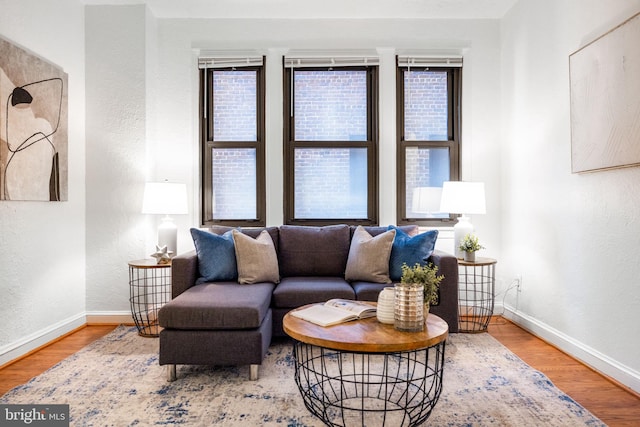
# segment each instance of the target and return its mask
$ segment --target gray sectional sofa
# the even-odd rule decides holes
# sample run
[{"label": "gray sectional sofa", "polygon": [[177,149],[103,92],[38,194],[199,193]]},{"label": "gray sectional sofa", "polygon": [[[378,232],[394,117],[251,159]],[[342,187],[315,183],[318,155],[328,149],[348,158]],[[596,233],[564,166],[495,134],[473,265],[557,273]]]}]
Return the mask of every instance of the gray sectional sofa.
[{"label": "gray sectional sofa", "polygon": [[399,281],[400,267],[403,262],[413,266],[415,259],[434,263],[444,277],[440,288],[439,303],[430,310],[448,323],[450,332],[458,331],[458,274],[457,259],[452,255],[433,249],[438,231],[418,234],[418,226],[360,227],[341,225],[320,227],[283,225],[279,227],[233,229],[226,227],[214,227],[208,230],[191,229],[196,250],[174,257],[172,261],[172,300],[159,310],[160,336],[159,364],[168,366],[168,380],[176,379],[176,365],[250,365],[250,378],[257,379],[258,370],[273,337],[283,336],[282,319],[287,312],[302,305],[340,298],[375,301],[383,288]]}]

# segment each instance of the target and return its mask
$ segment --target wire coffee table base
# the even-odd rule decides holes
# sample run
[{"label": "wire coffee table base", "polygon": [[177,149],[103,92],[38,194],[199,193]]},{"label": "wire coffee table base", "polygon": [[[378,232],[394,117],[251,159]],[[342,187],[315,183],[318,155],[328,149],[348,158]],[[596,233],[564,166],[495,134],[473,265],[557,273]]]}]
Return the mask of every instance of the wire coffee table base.
[{"label": "wire coffee table base", "polygon": [[444,361],[445,341],[431,347],[416,350],[390,353],[363,353],[333,350],[296,341],[293,348],[295,363],[295,380],[307,408],[327,425],[334,426],[415,426],[424,423],[430,415],[441,393]]}]

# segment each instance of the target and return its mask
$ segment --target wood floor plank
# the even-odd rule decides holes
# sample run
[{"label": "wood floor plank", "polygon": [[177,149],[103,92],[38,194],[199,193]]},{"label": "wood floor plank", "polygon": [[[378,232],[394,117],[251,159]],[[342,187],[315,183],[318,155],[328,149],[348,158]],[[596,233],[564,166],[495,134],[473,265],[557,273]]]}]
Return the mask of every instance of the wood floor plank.
[{"label": "wood floor plank", "polygon": [[[489,333],[518,356],[526,363],[547,375],[554,384],[611,427],[639,426],[640,416],[640,397],[613,382],[557,349],[503,318],[495,317],[489,326]],[[14,387],[28,381],[89,344],[112,331],[116,326],[104,325],[90,325],[18,361],[0,369],[0,396]]]}]

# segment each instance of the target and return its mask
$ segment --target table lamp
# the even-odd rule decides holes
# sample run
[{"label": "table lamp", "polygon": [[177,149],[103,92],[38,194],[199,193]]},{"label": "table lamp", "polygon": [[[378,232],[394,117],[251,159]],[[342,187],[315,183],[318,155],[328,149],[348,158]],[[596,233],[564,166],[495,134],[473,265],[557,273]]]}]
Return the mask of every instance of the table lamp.
[{"label": "table lamp", "polygon": [[445,181],[443,185],[440,209],[443,212],[447,212],[461,215],[458,219],[457,223],[454,227],[454,251],[457,258],[463,258],[463,252],[459,249],[460,243],[465,236],[474,232],[474,228],[470,221],[469,214],[486,214],[484,182]]},{"label": "table lamp", "polygon": [[144,197],[142,211],[143,214],[160,214],[165,216],[158,228],[158,248],[166,246],[167,253],[175,255],[177,250],[177,227],[170,215],[183,214],[188,214],[187,203],[187,199],[186,184],[165,182],[149,182],[145,184]]}]

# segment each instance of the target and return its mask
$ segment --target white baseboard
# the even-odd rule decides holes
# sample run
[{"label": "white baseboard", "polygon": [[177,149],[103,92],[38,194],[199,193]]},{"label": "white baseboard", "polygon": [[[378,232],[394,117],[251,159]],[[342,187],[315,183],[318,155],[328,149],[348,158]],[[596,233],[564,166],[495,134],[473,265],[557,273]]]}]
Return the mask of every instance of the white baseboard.
[{"label": "white baseboard", "polygon": [[26,355],[36,349],[52,342],[64,335],[74,330],[87,324],[126,324],[133,325],[134,322],[130,311],[112,311],[108,312],[85,312],[59,322],[47,328],[35,332],[19,340],[4,346],[0,348],[0,367]]},{"label": "white baseboard", "polygon": [[32,351],[47,344],[72,331],[86,324],[86,317],[85,313],[81,313],[69,318],[68,318],[48,327],[35,332],[19,340],[0,347],[0,367],[27,354]]},{"label": "white baseboard", "polygon": [[503,313],[502,315],[536,336],[537,336],[597,371],[611,378],[634,391],[640,394],[640,373],[619,362],[580,342],[551,327],[550,326],[516,310],[515,308],[508,305],[496,305],[494,313]]},{"label": "white baseboard", "polygon": [[87,312],[86,317],[86,323],[95,325],[100,324],[123,324],[132,325],[134,324],[134,320],[130,311],[108,311],[106,312]]}]

